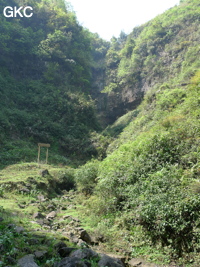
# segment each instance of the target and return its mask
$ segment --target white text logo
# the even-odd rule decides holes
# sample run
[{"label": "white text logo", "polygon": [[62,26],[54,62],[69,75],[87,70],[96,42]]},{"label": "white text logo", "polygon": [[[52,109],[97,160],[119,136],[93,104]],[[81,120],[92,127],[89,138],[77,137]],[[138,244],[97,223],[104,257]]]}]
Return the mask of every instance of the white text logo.
[{"label": "white text logo", "polygon": [[[20,8],[16,7],[14,7],[8,6],[4,8],[3,12],[4,16],[9,18],[10,17],[18,17],[16,16],[23,17],[28,17],[26,18],[32,17],[33,13],[34,12],[29,12],[34,10],[33,9],[31,6],[22,7],[24,6],[18,7]],[[26,11],[29,10],[28,12]],[[20,12],[23,11],[22,13]]]}]

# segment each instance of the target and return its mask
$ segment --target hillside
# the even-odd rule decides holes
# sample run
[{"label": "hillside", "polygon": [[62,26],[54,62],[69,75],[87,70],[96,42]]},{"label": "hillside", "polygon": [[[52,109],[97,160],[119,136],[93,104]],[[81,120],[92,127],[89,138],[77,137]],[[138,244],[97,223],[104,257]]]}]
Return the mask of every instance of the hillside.
[{"label": "hillside", "polygon": [[[143,25],[137,27],[127,36],[122,32],[119,38],[112,38],[110,46],[106,54],[104,65],[105,78],[104,81],[104,89],[99,84],[99,89],[103,94],[97,95],[98,103],[98,109],[101,114],[104,124],[111,124],[119,117],[131,110],[135,109],[142,100],[146,92],[158,88],[164,83],[174,86],[181,84],[189,83],[190,78],[200,66],[199,59],[200,28],[199,21],[199,0],[184,1],[178,6],[172,8]],[[97,80],[101,78],[100,74]]]},{"label": "hillside", "polygon": [[[0,99],[1,111],[0,115],[1,145],[1,164],[5,165],[23,160],[29,161],[37,158],[37,142],[51,143],[50,161],[66,164],[72,157],[84,159],[95,153],[90,136],[90,132],[98,130],[99,126],[96,116],[94,102],[90,96],[91,85],[92,43],[94,36],[77,23],[75,13],[62,1],[28,1],[34,10],[33,16],[25,19],[7,18],[1,14],[0,36]],[[6,1],[0,0],[0,7],[1,11],[6,5],[15,6],[26,5],[26,1]]]},{"label": "hillside", "polygon": [[[125,266],[133,266],[129,261],[138,259],[140,266],[195,267],[200,266],[200,149],[200,5],[198,0],[186,0],[145,24],[137,27],[128,35],[122,32],[118,38],[113,37],[110,43],[80,26],[73,11],[60,0],[50,1],[39,0],[30,2],[34,6],[35,16],[29,20],[11,20],[1,17],[0,32],[0,102],[1,106],[0,117],[0,157],[1,161],[0,184],[1,216],[0,220],[4,245],[0,259],[0,266],[15,265],[18,259],[29,253],[34,254],[37,249],[47,252],[47,258],[36,261],[39,266],[66,266],[64,262],[70,260],[57,252],[54,246],[55,240],[63,241],[64,234],[74,227],[84,227],[99,242],[88,240],[82,247],[89,246],[93,249],[121,254],[125,259]],[[36,228],[43,237],[42,245],[33,244],[26,252],[26,242],[30,242],[33,229],[29,226],[35,212],[46,213]],[[55,165],[39,165],[33,162],[37,159],[37,142],[51,143],[49,162]],[[6,226],[13,223],[22,226],[29,232],[21,237]],[[95,257],[78,264],[95,267],[105,265],[98,265],[100,253]],[[57,217],[49,220],[48,215],[49,211],[56,211]],[[1,9],[6,3],[17,4],[14,0],[6,1],[1,0],[0,5]],[[11,252],[15,263],[9,263],[6,257]],[[11,245],[16,235],[21,245]],[[64,241],[66,246],[71,246],[69,236]],[[72,216],[72,226],[65,216]],[[42,175],[43,169],[48,169],[47,175]],[[12,218],[13,211],[16,217]]]},{"label": "hillside", "polygon": [[[124,42],[121,49],[119,49],[119,39],[113,39],[106,56],[113,63],[104,69],[108,72],[107,85],[103,91],[106,95],[107,105],[107,117],[114,116],[111,110],[123,113],[127,109],[132,109],[107,127],[102,134],[106,137],[113,140],[108,146],[105,159],[101,161],[91,161],[77,170],[76,179],[79,190],[87,195],[86,204],[86,211],[98,229],[106,229],[107,237],[114,236],[110,246],[120,251],[126,246],[133,257],[142,256],[151,261],[168,262],[173,258],[180,266],[199,266],[199,232],[200,200],[199,196],[200,158],[200,63],[199,59],[200,49],[199,45],[200,37],[200,8],[199,1],[185,1],[144,25],[134,29]],[[124,110],[119,111],[122,105]]]}]

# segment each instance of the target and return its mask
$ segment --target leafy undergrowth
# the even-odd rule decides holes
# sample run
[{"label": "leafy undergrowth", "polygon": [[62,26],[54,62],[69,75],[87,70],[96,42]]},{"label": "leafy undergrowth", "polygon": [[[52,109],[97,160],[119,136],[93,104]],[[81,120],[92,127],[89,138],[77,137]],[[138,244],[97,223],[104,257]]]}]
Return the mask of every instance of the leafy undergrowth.
[{"label": "leafy undergrowth", "polygon": [[[54,246],[57,243],[62,240],[70,247],[73,244],[69,242],[69,239],[60,232],[53,228],[46,228],[34,219],[33,215],[38,212],[48,213],[52,210],[47,207],[50,206],[58,211],[55,223],[59,221],[66,212],[61,207],[67,206],[69,201],[64,199],[61,201],[59,193],[64,189],[69,190],[75,185],[71,175],[72,169],[47,165],[39,165],[35,163],[20,163],[22,164],[11,165],[0,171],[0,228],[0,266],[4,266],[8,265],[17,266],[17,260],[27,254],[33,254],[37,251],[46,251],[45,257],[37,261],[37,265],[49,267],[53,266],[53,262],[61,260]],[[42,176],[40,171],[48,169],[49,175]],[[40,197],[45,198],[45,202],[44,203]],[[19,227],[20,227],[25,229],[21,232]]]},{"label": "leafy undergrowth", "polygon": [[[121,231],[127,231],[124,237],[130,244],[133,256],[142,255],[149,260],[162,262],[175,260],[179,264],[198,266],[200,261],[198,254],[200,250],[200,179],[200,97],[200,74],[198,70],[187,85],[175,87],[169,84],[164,84],[147,94],[143,102],[138,108],[138,115],[133,119],[114,142],[108,147],[107,156],[102,162],[92,161],[81,167],[76,172],[75,177],[79,190],[87,195],[86,206],[86,213],[94,222],[95,227],[104,228],[104,233],[110,233],[109,239],[113,239]],[[109,128],[107,134],[109,134],[110,129],[115,130],[114,126]]]},{"label": "leafy undergrowth", "polygon": [[[60,240],[64,240],[62,236],[58,234],[52,233],[50,235],[41,230],[41,231],[36,230],[37,226],[33,227],[30,222],[28,218],[25,214],[21,213],[14,212],[10,210],[4,209],[1,205],[0,210],[0,215],[3,220],[0,224],[1,233],[0,238],[0,248],[1,252],[0,259],[0,266],[5,266],[9,264],[13,266],[18,266],[16,260],[28,254],[33,254],[37,251],[47,251],[46,255],[44,259],[38,261],[39,266],[44,266],[48,267],[52,266],[52,263],[60,259],[53,246]],[[26,230],[22,233],[16,231],[16,225],[18,229],[20,226]],[[65,243],[69,244],[66,238]]]}]

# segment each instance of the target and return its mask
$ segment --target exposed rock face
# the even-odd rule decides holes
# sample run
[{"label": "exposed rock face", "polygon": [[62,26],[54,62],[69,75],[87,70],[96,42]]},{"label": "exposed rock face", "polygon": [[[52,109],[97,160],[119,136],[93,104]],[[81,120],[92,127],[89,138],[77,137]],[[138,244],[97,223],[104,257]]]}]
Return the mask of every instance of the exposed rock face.
[{"label": "exposed rock face", "polygon": [[[95,98],[96,102],[97,109],[101,123],[103,126],[107,126],[108,124],[112,124],[116,119],[131,110],[136,109],[143,99],[144,93],[147,89],[145,86],[142,90],[139,86],[139,88],[131,88],[131,87],[127,85],[126,87],[126,85],[122,88],[118,88],[117,92],[112,92],[108,94],[106,93],[96,92],[93,97]],[[98,90],[98,88],[95,89]]]}]

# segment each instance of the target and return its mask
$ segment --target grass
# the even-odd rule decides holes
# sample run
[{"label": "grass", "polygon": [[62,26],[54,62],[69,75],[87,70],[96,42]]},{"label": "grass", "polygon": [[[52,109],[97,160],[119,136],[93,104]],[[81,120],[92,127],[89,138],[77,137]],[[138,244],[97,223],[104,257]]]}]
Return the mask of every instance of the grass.
[{"label": "grass", "polygon": [[[6,257],[9,255],[16,259],[28,254],[34,253],[34,251],[46,251],[49,253],[45,261],[38,262],[39,266],[45,266],[47,267],[52,266],[53,262],[59,260],[58,256],[54,248],[54,244],[60,240],[64,240],[68,246],[74,246],[68,239],[58,232],[50,230],[47,232],[40,224],[36,223],[33,217],[34,213],[42,210],[42,212],[48,214],[48,210],[43,211],[43,203],[38,200],[38,195],[43,195],[48,198],[47,205],[53,203],[65,205],[70,201],[64,199],[61,204],[61,198],[54,192],[53,193],[54,188],[51,188],[53,182],[59,181],[60,174],[65,172],[66,168],[65,167],[53,166],[44,164],[39,166],[37,163],[21,163],[8,166],[0,171],[0,216],[4,220],[0,223],[1,233],[0,240],[4,245],[4,250],[0,257],[0,266],[6,266],[8,263]],[[16,234],[14,230],[7,227],[11,223],[25,228],[26,235],[20,234]],[[31,177],[36,181],[36,185],[42,183],[46,185],[46,189],[37,187],[33,190],[34,185],[30,183],[29,178]],[[37,233],[37,239],[40,240],[38,244],[34,244],[28,245],[29,240]],[[38,173],[43,169],[48,169],[51,176],[43,177]],[[55,220],[55,223],[61,219],[65,211],[59,211]],[[24,192],[20,191],[29,184],[33,188],[28,192]],[[25,250],[28,246],[28,252]],[[16,249],[17,253],[13,253]]]}]

